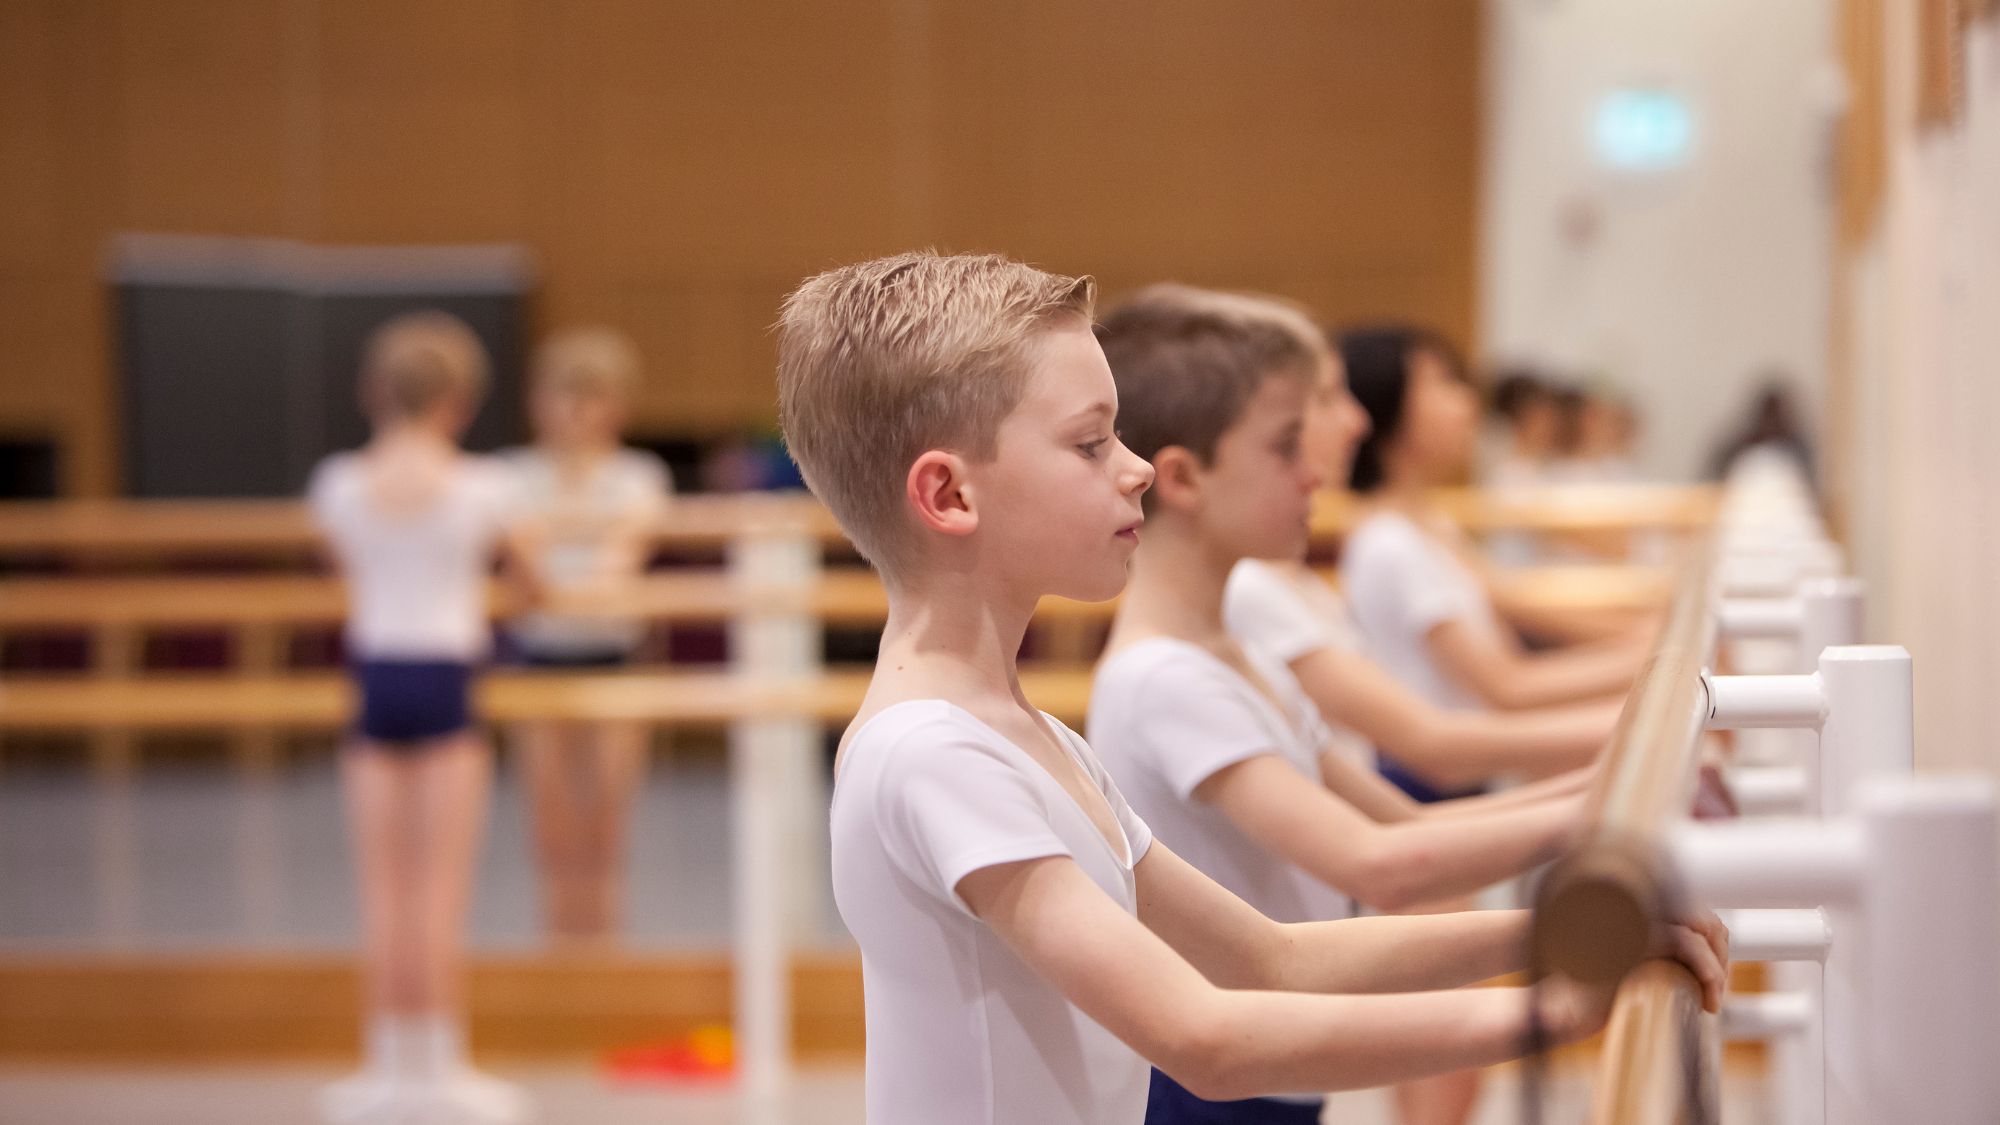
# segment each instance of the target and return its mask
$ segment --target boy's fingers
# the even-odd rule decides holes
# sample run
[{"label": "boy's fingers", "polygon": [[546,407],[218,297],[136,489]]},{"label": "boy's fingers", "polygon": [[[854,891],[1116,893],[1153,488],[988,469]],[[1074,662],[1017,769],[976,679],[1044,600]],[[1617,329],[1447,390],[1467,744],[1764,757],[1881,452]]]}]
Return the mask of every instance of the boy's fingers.
[{"label": "boy's fingers", "polygon": [[1694,974],[1702,987],[1704,1009],[1711,1012],[1718,1011],[1726,982],[1723,963],[1704,936],[1691,931],[1683,931],[1680,953],[1680,958]]}]

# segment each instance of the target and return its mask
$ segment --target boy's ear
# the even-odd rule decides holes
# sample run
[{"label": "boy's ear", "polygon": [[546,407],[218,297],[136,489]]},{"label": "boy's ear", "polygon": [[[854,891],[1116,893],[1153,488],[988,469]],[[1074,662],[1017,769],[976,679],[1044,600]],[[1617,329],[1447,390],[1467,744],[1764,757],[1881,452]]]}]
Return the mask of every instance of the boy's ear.
[{"label": "boy's ear", "polygon": [[1166,446],[1157,452],[1152,461],[1155,472],[1155,478],[1150,490],[1156,502],[1170,507],[1183,508],[1200,502],[1204,465],[1191,450],[1181,446]]},{"label": "boy's ear", "polygon": [[934,449],[925,451],[912,464],[906,476],[906,497],[921,525],[928,529],[949,535],[965,536],[977,529],[978,517],[974,511],[964,461],[955,453]]}]

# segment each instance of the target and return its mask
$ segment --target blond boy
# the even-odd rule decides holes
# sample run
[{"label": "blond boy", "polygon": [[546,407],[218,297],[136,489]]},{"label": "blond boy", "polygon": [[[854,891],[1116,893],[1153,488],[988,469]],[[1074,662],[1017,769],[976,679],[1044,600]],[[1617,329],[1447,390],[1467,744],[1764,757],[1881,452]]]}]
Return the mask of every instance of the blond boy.
[{"label": "blond boy", "polygon": [[[1106,599],[1122,588],[1152,470],[1116,438],[1117,390],[1090,328],[1094,285],[990,256],[907,254],[830,271],[807,281],[786,302],[780,329],[780,418],[806,479],[881,573],[892,602],[873,681],[838,758],[831,821],[835,898],[862,951],[868,1032],[867,1115],[873,1125],[982,1121],[1005,1125],[1136,1125],[1145,1115],[1149,1061],[1207,1098],[1373,1085],[1516,1055],[1528,1021],[1523,993],[1498,989],[1426,993],[1521,967],[1523,917],[1509,912],[1281,925],[1267,919],[1156,843],[1081,739],[1024,698],[1013,657],[1040,596]],[[1568,1038],[1600,1023],[1606,997],[1563,984],[1549,991],[1543,1018]],[[1676,940],[1712,987],[1721,977],[1715,951],[1683,931]]]}]

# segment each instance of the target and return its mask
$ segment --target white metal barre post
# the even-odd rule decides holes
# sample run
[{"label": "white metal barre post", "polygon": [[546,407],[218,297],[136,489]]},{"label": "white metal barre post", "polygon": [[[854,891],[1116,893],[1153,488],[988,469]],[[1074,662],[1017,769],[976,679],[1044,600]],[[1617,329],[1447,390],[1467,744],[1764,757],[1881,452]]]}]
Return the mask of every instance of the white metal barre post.
[{"label": "white metal barre post", "polygon": [[1996,852],[2000,823],[1991,780],[1972,778],[1873,778],[1858,786],[1854,812],[1826,820],[1691,823],[1677,828],[1668,848],[1690,895],[1712,906],[1825,905],[1837,909],[1830,953],[1847,963],[1836,970],[1829,957],[1829,986],[1841,979],[1851,986],[1857,1049],[1829,1059],[1829,1120],[1837,1125],[1923,1122],[1927,1125],[1989,1125],[2000,1118],[2000,1070],[1989,1056],[2000,1035],[2000,911],[1994,894],[2000,873]]},{"label": "white metal barre post", "polygon": [[[1819,743],[1804,765],[1802,781],[1817,775],[1819,793],[1808,793],[1807,807],[1839,811],[1842,797],[1859,777],[1908,775],[1914,762],[1911,663],[1907,651],[1895,646],[1838,646],[1820,652],[1817,671],[1809,675],[1706,677],[1711,729],[1799,728],[1820,731]],[[1783,1122],[1815,1125],[1826,1118],[1827,1090],[1840,1079],[1829,1073],[1828,1059],[1850,1056],[1854,1037],[1850,974],[1841,972],[1842,954],[1834,954],[1834,966],[1785,965],[1773,970],[1773,983],[1784,993],[1801,995],[1812,1014],[1799,1036],[1780,1038],[1774,1045],[1774,1072],[1779,1090],[1778,1109]],[[1859,598],[1851,586],[1821,593],[1820,600],[1835,609],[1821,608],[1817,631],[1826,632],[1852,620],[1847,608]]]},{"label": "white metal barre post", "polygon": [[[733,1022],[741,1105],[739,1120],[748,1125],[781,1125],[785,1121],[791,1045],[790,956],[793,906],[803,890],[796,854],[802,829],[795,811],[799,787],[791,775],[798,770],[816,768],[817,725],[809,719],[781,716],[739,720],[731,725],[730,756],[733,853]],[[730,647],[733,672],[763,683],[807,680],[819,670],[817,623],[799,610],[753,612],[730,622]],[[728,546],[730,580],[741,590],[794,594],[810,588],[819,575],[818,544],[806,528],[781,525],[750,527]],[[803,596],[773,596],[772,606],[806,605]]]}]

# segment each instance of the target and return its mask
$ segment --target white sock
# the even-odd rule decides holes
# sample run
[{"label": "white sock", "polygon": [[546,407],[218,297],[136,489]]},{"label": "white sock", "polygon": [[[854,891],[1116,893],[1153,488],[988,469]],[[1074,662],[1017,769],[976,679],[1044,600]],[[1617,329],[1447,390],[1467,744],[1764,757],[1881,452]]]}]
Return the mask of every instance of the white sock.
[{"label": "white sock", "polygon": [[421,1080],[434,1081],[444,1080],[467,1068],[466,1040],[463,1023],[458,1017],[444,1013],[429,1013],[413,1017],[414,1047],[409,1056],[417,1063],[414,1075]]},{"label": "white sock", "polygon": [[412,1041],[411,1017],[394,1013],[373,1016],[369,1021],[365,1030],[365,1070],[384,1079],[392,1080],[406,1076],[407,1071],[408,1044]]}]

